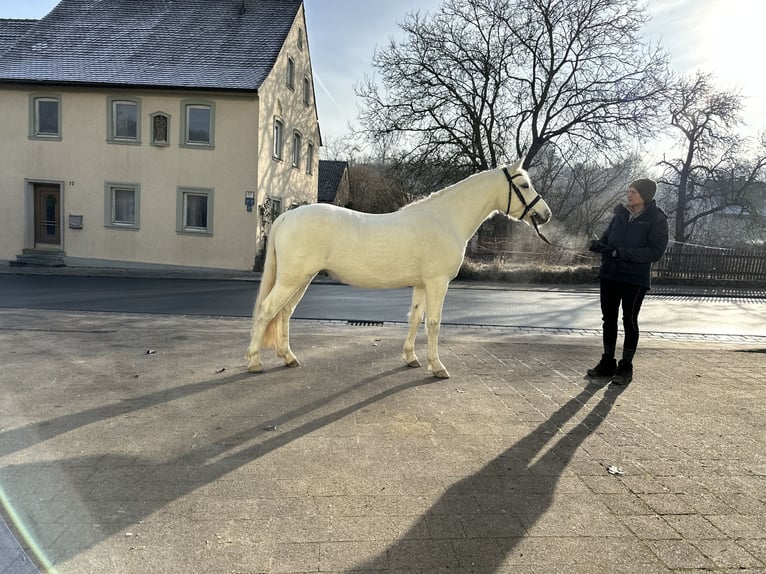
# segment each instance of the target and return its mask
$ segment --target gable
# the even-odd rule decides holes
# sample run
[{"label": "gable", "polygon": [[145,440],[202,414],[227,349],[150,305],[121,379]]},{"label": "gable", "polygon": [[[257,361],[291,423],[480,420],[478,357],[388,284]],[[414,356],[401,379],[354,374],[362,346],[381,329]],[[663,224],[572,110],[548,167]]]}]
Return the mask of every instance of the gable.
[{"label": "gable", "polygon": [[271,70],[293,24],[303,0],[62,0],[47,16],[36,22],[3,53],[0,47],[0,81],[19,82],[239,90],[257,91]]},{"label": "gable", "polygon": [[335,199],[338,189],[348,165],[347,161],[319,160],[318,185],[318,201],[332,203]]}]

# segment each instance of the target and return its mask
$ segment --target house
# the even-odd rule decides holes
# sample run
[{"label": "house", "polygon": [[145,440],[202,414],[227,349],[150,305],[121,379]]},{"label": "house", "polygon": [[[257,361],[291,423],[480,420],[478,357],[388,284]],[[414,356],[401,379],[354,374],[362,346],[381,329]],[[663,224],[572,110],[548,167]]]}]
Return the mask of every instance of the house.
[{"label": "house", "polygon": [[41,21],[0,19],[0,262],[36,262],[43,256],[54,264],[112,266],[181,266],[251,270],[264,243],[271,221],[280,211],[317,200],[320,138],[303,2],[299,0],[151,0],[63,0]]},{"label": "house", "polygon": [[350,188],[348,162],[344,161],[320,160],[319,162],[318,201],[342,206],[346,206],[349,200]]}]

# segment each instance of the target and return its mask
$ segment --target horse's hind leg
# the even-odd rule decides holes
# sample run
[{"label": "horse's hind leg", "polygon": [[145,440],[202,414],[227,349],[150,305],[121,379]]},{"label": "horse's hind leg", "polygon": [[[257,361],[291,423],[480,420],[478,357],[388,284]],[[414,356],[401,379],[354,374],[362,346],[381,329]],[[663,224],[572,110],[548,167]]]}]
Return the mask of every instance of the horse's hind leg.
[{"label": "horse's hind leg", "polygon": [[420,287],[413,287],[412,301],[409,316],[409,330],[404,344],[403,357],[408,366],[413,367],[420,367],[421,364],[414,351],[415,341],[416,335],[424,314],[426,301],[425,290]]},{"label": "horse's hind leg", "polygon": [[291,350],[289,342],[289,322],[298,304],[304,295],[311,282],[311,277],[303,287],[299,288],[295,294],[280,312],[280,319],[282,322],[281,337],[277,351],[278,356],[284,358],[285,362],[288,367],[297,367],[301,365],[298,360]]},{"label": "horse's hind leg", "polygon": [[295,294],[295,287],[287,287],[278,280],[271,292],[264,298],[256,312],[251,333],[251,341],[248,347],[246,356],[248,361],[248,371],[253,372],[259,372],[263,370],[260,352],[263,341],[262,341],[267,328],[271,322],[282,310]]},{"label": "horse's hind leg", "polygon": [[426,285],[426,294],[427,300],[426,307],[426,327],[428,339],[428,361],[429,369],[435,377],[442,378],[450,378],[449,373],[439,359],[438,350],[438,341],[443,305],[449,283],[448,281],[438,282],[434,281]]}]

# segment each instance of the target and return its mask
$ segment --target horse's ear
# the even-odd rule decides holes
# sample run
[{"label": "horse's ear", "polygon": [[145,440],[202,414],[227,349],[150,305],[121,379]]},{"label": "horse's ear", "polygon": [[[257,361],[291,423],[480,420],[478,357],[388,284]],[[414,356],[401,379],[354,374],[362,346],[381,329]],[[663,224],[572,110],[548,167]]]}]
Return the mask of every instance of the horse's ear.
[{"label": "horse's ear", "polygon": [[523,168],[524,161],[525,161],[526,156],[524,153],[512,166],[512,171],[515,171]]}]

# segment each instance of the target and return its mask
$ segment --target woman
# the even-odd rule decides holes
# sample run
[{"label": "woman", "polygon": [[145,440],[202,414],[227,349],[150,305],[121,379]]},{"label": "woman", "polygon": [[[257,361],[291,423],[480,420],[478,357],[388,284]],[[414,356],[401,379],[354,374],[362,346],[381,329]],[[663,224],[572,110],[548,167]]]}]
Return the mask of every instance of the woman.
[{"label": "woman", "polygon": [[[603,319],[603,354],[599,363],[586,373],[592,377],[610,377],[613,384],[626,385],[633,380],[633,358],[636,352],[639,336],[638,317],[642,302],[650,286],[651,264],[662,258],[668,243],[668,231],[667,216],[656,204],[654,198],[657,187],[652,179],[638,179],[629,185],[626,205],[617,206],[607,229],[600,239],[591,241],[589,250],[603,254],[599,272],[600,284],[600,300]],[[620,305],[623,313],[624,339],[622,357],[618,364],[615,358],[618,330],[618,318]]]}]

